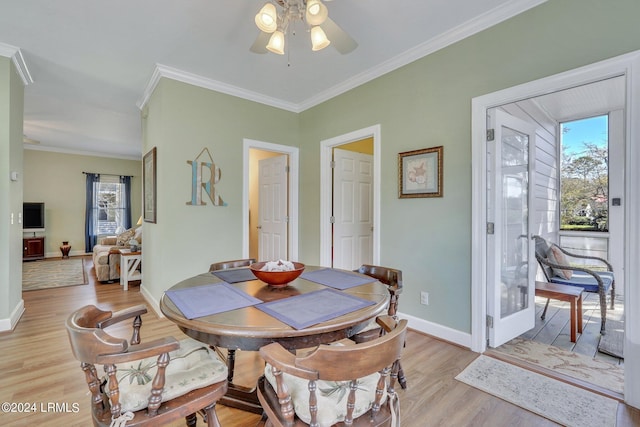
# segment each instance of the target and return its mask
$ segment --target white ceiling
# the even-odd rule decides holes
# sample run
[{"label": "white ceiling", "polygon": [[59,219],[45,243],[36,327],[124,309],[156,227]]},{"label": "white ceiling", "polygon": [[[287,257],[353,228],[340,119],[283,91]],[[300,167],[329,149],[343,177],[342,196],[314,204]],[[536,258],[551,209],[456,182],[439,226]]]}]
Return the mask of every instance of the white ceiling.
[{"label": "white ceiling", "polygon": [[330,46],[320,52],[311,52],[305,28],[299,28],[284,56],[250,53],[249,49],[259,32],[254,23],[254,16],[265,0],[32,0],[28,1],[0,0],[0,55],[9,56],[18,48],[33,82],[25,87],[24,131],[26,138],[40,142],[24,146],[31,148],[139,159],[141,154],[140,103],[144,101],[149,83],[158,66],[166,73],[222,91],[292,111],[303,110],[541,3],[547,0],[338,0],[327,2],[330,17],[358,42],[359,48],[344,56]]},{"label": "white ceiling", "polygon": [[559,122],[569,121],[602,114],[607,114],[611,111],[619,110],[625,108],[626,102],[626,81],[624,76],[619,76],[571,88],[534,98],[535,102],[552,118]]}]

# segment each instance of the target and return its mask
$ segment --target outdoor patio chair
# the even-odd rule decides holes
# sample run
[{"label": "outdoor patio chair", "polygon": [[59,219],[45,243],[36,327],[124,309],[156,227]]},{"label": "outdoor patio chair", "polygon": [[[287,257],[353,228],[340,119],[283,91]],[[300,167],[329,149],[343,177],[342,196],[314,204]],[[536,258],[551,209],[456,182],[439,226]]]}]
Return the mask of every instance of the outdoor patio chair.
[{"label": "outdoor patio chair", "polygon": [[[606,297],[609,290],[611,299],[610,306],[611,311],[615,308],[615,280],[612,265],[606,260],[599,257],[576,254],[568,251],[555,244],[549,242],[540,236],[534,236],[535,242],[535,255],[547,282],[581,287],[587,292],[598,293],[601,313],[601,325],[600,332],[603,336],[606,332],[606,324],[607,308]],[[571,263],[572,259],[588,260],[603,270],[596,270],[591,267],[579,266]],[[541,318],[544,319],[549,303],[548,298]]]}]

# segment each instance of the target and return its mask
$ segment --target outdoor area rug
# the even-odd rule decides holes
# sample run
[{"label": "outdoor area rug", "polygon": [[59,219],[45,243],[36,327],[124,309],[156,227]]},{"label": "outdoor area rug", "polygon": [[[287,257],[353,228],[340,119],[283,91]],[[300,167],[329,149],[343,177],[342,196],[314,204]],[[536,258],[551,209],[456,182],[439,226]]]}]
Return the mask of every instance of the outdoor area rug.
[{"label": "outdoor area rug", "polygon": [[84,264],[82,256],[77,258],[61,259],[39,261],[23,262],[23,291],[27,291],[59,287],[79,285],[83,285],[88,283],[84,270]]},{"label": "outdoor area rug", "polygon": [[481,355],[471,363],[455,378],[458,380],[530,411],[565,426],[572,427],[596,426],[603,427],[615,427],[618,401],[570,385],[487,356]]},{"label": "outdoor area rug", "polygon": [[601,337],[598,346],[598,351],[619,358],[624,358],[624,354],[623,350],[624,344],[624,319],[620,320],[607,319],[606,326],[606,334]]},{"label": "outdoor area rug", "polygon": [[[588,382],[618,393],[623,393],[624,381],[624,369],[619,365],[615,365],[606,361],[595,359],[591,357],[562,349],[557,347],[520,338],[516,338],[495,349],[499,352],[580,380]],[[607,330],[609,330],[609,325],[607,321]]]}]

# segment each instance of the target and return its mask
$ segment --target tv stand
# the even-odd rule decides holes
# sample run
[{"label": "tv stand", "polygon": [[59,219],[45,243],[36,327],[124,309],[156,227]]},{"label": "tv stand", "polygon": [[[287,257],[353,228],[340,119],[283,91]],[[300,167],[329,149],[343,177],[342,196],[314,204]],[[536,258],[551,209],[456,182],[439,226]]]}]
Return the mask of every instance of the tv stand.
[{"label": "tv stand", "polygon": [[44,253],[45,247],[44,242],[45,238],[44,236],[36,237],[34,232],[34,237],[23,238],[23,261],[30,260],[35,260],[44,259]]}]

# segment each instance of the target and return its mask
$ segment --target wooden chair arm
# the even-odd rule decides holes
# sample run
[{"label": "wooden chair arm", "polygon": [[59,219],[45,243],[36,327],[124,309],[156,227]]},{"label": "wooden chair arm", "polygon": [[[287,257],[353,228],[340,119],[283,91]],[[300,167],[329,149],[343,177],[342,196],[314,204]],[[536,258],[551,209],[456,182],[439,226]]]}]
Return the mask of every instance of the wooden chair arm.
[{"label": "wooden chair arm", "polygon": [[387,333],[388,333],[395,329],[397,322],[392,316],[384,315],[386,316],[380,316],[376,319],[376,323],[381,326],[383,330]]},{"label": "wooden chair arm", "polygon": [[142,304],[135,306],[122,310],[118,311],[112,314],[110,318],[97,323],[96,327],[100,328],[104,328],[125,320],[139,316],[148,312],[147,307]]},{"label": "wooden chair arm", "polygon": [[[600,257],[583,255],[577,254],[570,252],[554,243],[551,243],[551,245],[559,249],[564,254],[574,258],[596,260],[601,262],[607,266],[607,270],[609,271],[613,271],[613,268],[611,264],[606,260]],[[577,270],[580,271],[582,270]]]},{"label": "wooden chair arm", "polygon": [[316,371],[310,370],[296,366],[295,363],[296,356],[287,350],[278,343],[271,343],[259,349],[260,354],[265,361],[274,367],[282,371],[295,376],[309,380],[314,380],[318,379],[318,374]]},{"label": "wooden chair arm", "polygon": [[109,355],[101,355],[96,358],[96,363],[103,364],[118,364],[142,359],[153,356],[157,356],[161,354],[176,350],[180,348],[179,342],[174,337],[167,337],[140,344],[130,346],[125,353]]}]

